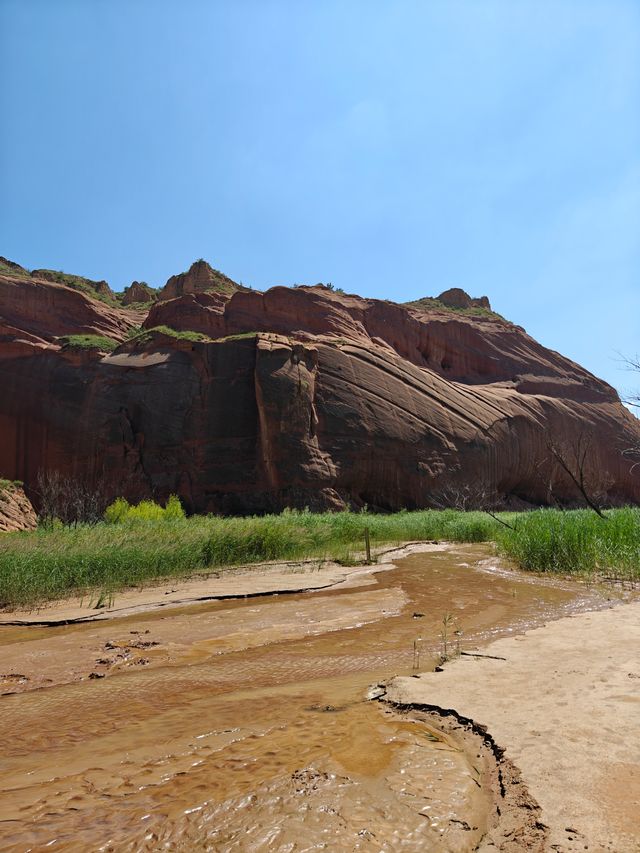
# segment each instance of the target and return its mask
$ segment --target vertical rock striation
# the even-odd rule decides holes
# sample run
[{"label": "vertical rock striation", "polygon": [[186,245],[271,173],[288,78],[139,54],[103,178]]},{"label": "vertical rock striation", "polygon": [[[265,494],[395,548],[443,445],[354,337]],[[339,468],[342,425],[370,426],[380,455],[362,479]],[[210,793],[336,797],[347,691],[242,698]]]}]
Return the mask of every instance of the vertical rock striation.
[{"label": "vertical rock striation", "polygon": [[[235,513],[277,511],[287,506],[336,509],[366,505],[384,510],[430,506],[470,484],[515,503],[577,502],[574,486],[550,459],[549,440],[569,448],[581,437],[590,437],[589,476],[594,488],[610,501],[636,501],[640,495],[640,480],[624,450],[640,443],[639,423],[621,404],[614,390],[579,366],[538,344],[521,329],[494,315],[486,304],[447,308],[442,299],[403,305],[341,294],[324,287],[273,288],[263,293],[243,289],[198,263],[187,273],[169,280],[159,299],[142,312],[112,305],[61,284],[10,272],[0,276],[0,364],[3,392],[0,396],[0,472],[23,481],[32,496],[39,469],[57,470],[103,486],[112,495],[164,497],[177,491],[190,510]],[[112,353],[93,345],[64,347],[57,338],[72,334],[99,335],[114,341]]]}]

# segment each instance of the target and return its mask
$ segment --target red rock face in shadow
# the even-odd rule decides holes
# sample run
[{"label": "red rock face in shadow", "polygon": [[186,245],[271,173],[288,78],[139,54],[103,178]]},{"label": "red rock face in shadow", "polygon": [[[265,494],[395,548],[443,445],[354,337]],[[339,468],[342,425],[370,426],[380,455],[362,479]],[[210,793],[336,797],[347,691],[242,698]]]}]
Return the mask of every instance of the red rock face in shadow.
[{"label": "red rock face in shadow", "polygon": [[[423,311],[391,303],[344,295],[319,287],[275,288],[263,293],[250,291],[190,293],[152,305],[144,325],[151,330],[158,326],[207,335],[211,340],[200,341],[154,332],[122,343],[112,354],[70,352],[48,343],[54,336],[44,328],[47,311],[36,312],[40,288],[31,293],[34,303],[21,320],[13,300],[13,333],[4,331],[0,354],[4,390],[0,402],[0,473],[33,486],[39,469],[47,468],[105,484],[113,496],[123,494],[132,500],[152,495],[160,500],[177,491],[190,511],[259,512],[293,506],[318,509],[368,505],[386,510],[429,506],[451,489],[478,483],[509,498],[537,503],[549,501],[551,481],[555,499],[577,499],[571,483],[549,464],[548,437],[567,446],[587,432],[591,439],[590,474],[595,487],[616,501],[640,498],[640,482],[623,450],[640,442],[639,422],[621,405],[614,390],[572,362],[534,342],[522,329],[499,319],[444,311]],[[92,329],[101,321],[123,340],[118,308],[104,318],[102,307],[92,306]],[[55,334],[70,334],[56,314]]]}]

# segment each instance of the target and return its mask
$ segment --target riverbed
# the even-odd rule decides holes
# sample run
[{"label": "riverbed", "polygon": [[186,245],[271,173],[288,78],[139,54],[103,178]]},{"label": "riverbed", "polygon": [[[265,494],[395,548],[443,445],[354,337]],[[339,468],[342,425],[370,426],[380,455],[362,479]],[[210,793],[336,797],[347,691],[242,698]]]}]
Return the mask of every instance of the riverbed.
[{"label": "riverbed", "polygon": [[48,627],[3,625],[0,631],[0,714],[1,786],[0,846],[4,850],[178,850],[255,851],[468,851],[476,849],[494,821],[491,756],[463,732],[450,731],[427,716],[409,716],[365,697],[370,686],[433,668],[444,654],[475,653],[493,639],[512,636],[561,617],[608,606],[610,594],[565,580],[525,576],[501,565],[487,545],[439,546],[408,556],[357,585],[310,592],[204,603],[134,614],[107,622]]}]

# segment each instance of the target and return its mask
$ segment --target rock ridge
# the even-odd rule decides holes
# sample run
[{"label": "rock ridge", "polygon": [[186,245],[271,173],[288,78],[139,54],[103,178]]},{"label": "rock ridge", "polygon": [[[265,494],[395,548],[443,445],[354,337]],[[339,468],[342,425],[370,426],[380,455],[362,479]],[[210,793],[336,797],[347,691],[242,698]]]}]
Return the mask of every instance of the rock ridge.
[{"label": "rock ridge", "polygon": [[592,446],[588,474],[605,501],[636,502],[640,497],[640,482],[624,449],[640,445],[640,422],[623,407],[614,389],[570,360],[546,348],[483,305],[470,307],[473,314],[432,304],[408,305],[344,294],[324,286],[275,287],[263,292],[243,288],[199,262],[169,290],[180,295],[131,308],[105,301],[105,297],[0,264],[0,367],[3,373],[3,394],[0,398],[0,468],[7,477],[24,481],[27,494],[36,502],[35,485],[39,470],[54,470],[101,486],[111,496],[164,498],[176,491],[190,511],[241,513],[279,511],[287,506],[320,509],[368,506],[384,510],[440,505],[448,494],[473,486],[514,504],[576,503],[575,489],[549,457],[549,438],[568,448],[587,432]]}]

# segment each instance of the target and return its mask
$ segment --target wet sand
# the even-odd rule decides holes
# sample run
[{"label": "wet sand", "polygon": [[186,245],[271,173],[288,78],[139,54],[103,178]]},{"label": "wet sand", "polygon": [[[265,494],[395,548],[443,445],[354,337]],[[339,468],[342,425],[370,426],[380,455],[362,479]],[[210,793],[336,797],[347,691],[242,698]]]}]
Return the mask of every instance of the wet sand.
[{"label": "wet sand", "polygon": [[[466,725],[420,712],[402,714],[385,704],[364,699],[369,685],[434,665],[441,650],[442,619],[448,612],[458,632],[452,639],[466,650],[564,616],[607,606],[606,594],[558,579],[526,577],[502,568],[488,546],[433,546],[425,553],[413,553],[385,570],[353,575],[323,590],[137,610],[108,621],[47,626],[0,625],[0,666],[6,695],[0,697],[0,848],[10,851],[52,849],[265,851],[269,850],[472,851],[484,842],[517,853],[513,838],[528,838],[529,850],[539,849],[535,825],[526,826],[534,804],[517,799],[524,788],[504,762],[497,765],[490,743]],[[510,807],[499,792],[505,786],[514,796]]]},{"label": "wet sand", "polygon": [[640,848],[640,601],[597,612],[580,614],[528,631],[525,635],[501,639],[479,650],[483,657],[463,657],[445,664],[443,672],[424,673],[417,677],[399,677],[388,685],[387,700],[403,706],[423,706],[486,726],[489,735],[521,771],[524,784],[541,807],[541,821],[548,826],[548,849],[560,851],[610,851],[614,853],[636,853]]}]

